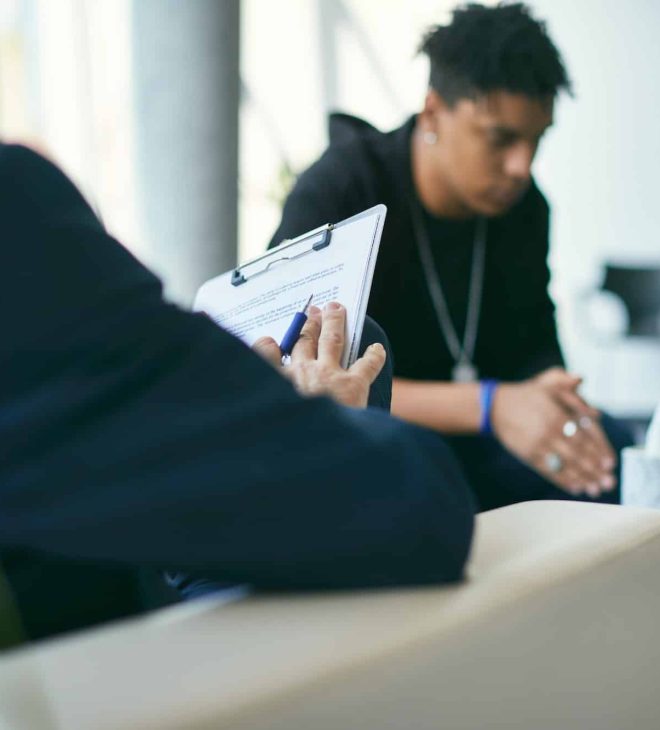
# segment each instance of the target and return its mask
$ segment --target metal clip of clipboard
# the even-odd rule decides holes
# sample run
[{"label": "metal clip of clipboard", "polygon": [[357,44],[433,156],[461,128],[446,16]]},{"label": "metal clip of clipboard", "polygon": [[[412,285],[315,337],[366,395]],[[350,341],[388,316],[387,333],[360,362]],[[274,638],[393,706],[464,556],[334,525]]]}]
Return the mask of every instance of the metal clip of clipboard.
[{"label": "metal clip of clipboard", "polygon": [[283,261],[292,261],[315,251],[321,250],[327,247],[331,241],[332,231],[335,225],[331,224],[327,224],[293,239],[283,241],[278,247],[278,250],[283,250],[307,240],[316,238],[309,249],[307,249],[298,254],[291,256],[281,256],[270,261],[260,270],[248,276],[243,271],[244,268],[250,267],[265,259],[269,259],[273,257],[273,252],[267,253],[243,265],[238,267],[232,272],[231,281],[232,286],[238,286],[257,276],[268,272],[273,265]]}]

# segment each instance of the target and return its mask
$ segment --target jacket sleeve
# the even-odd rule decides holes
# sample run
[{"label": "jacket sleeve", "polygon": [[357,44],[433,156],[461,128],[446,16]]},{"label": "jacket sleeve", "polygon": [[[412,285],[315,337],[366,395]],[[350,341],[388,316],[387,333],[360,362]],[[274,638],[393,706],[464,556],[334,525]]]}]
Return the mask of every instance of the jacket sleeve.
[{"label": "jacket sleeve", "polygon": [[551,367],[564,367],[564,360],[558,337],[554,303],[550,295],[550,272],[547,259],[549,254],[549,206],[540,191],[534,186],[535,200],[534,215],[530,215],[533,225],[529,238],[519,256],[508,265],[518,266],[517,278],[521,287],[519,298],[522,305],[512,316],[512,320],[518,323],[511,349],[514,353],[518,348],[518,353],[512,360],[519,363],[511,374],[515,380],[531,377]]},{"label": "jacket sleeve", "polygon": [[301,398],[280,375],[242,344],[202,316],[184,312],[162,300],[159,282],[98,226],[78,192],[56,168],[24,149],[0,153],[1,230],[0,267],[4,306],[0,315],[4,337],[0,362],[0,545],[72,558],[180,569],[227,581],[277,589],[425,583],[459,579],[469,550],[473,521],[470,493],[452,456],[436,437],[375,411],[346,409],[324,398]]}]

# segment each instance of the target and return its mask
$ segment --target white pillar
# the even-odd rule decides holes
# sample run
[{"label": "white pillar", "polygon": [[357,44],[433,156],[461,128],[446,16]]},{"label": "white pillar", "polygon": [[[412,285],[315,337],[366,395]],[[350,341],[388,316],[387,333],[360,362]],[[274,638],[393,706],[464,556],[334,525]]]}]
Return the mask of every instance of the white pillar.
[{"label": "white pillar", "polygon": [[189,304],[202,281],[233,266],[236,260],[237,235],[238,123],[239,91],[239,0],[133,0],[133,51],[135,75],[136,153],[143,223],[150,253],[147,261],[164,278],[168,295],[177,302]]}]

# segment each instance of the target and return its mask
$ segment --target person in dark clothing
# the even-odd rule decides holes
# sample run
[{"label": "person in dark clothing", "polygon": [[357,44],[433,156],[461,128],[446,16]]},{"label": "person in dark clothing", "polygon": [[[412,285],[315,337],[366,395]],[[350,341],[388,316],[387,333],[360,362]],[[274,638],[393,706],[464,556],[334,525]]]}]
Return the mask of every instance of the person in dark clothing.
[{"label": "person in dark clothing", "polygon": [[[176,600],[191,600],[211,595],[222,595],[225,599],[248,596],[252,591],[252,587],[248,585],[236,585],[228,583],[222,583],[207,577],[193,576],[182,572],[166,571],[163,577],[166,585],[175,592]],[[367,317],[364,323],[363,332],[358,356],[362,357],[369,346],[375,343],[382,344],[387,355],[384,367],[370,387],[367,405],[371,408],[381,409],[389,413],[391,404],[392,364],[391,349],[386,334],[374,321]]]},{"label": "person in dark clothing", "polygon": [[380,409],[365,408],[370,386],[384,362],[383,346],[373,346],[347,371],[339,366],[346,312],[339,306],[312,311],[286,373],[277,364],[278,344],[266,338],[255,345],[259,355],[202,315],[185,312],[163,300],[160,281],[106,233],[85,200],[59,169],[25,147],[0,145],[0,332],[0,558],[30,638],[39,638],[141,611],[136,570],[179,570],[191,575],[268,590],[320,589],[439,583],[461,579],[473,527],[473,501],[461,470],[448,449],[438,450],[433,434],[390,417]]},{"label": "person in dark clothing", "polygon": [[471,4],[455,10],[451,24],[434,28],[425,38],[421,48],[430,58],[430,85],[422,111],[395,130],[384,134],[360,119],[337,113],[330,118],[330,146],[318,161],[300,176],[284,207],[281,223],[270,245],[322,224],[343,219],[380,202],[389,208],[367,311],[388,333],[394,353],[393,414],[444,433],[470,476],[482,509],[527,499],[554,498],[617,500],[617,452],[633,440],[624,428],[601,415],[577,394],[581,379],[565,372],[548,285],[549,206],[531,175],[532,162],[543,135],[552,122],[555,97],[571,87],[561,57],[543,27],[522,4],[487,7]]}]

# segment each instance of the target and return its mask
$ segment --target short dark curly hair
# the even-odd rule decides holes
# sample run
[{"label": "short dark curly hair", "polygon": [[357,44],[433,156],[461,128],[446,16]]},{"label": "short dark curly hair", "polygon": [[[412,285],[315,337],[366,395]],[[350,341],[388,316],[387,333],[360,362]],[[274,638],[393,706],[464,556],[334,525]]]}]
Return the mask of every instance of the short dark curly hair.
[{"label": "short dark curly hair", "polygon": [[430,61],[430,85],[450,106],[462,98],[473,98],[497,90],[503,90],[536,98],[554,98],[561,89],[572,93],[571,83],[560,54],[546,32],[545,24],[532,17],[529,8],[522,3],[500,3],[490,8],[473,2],[455,8],[449,25],[432,27],[424,37],[419,50],[428,56]]}]

